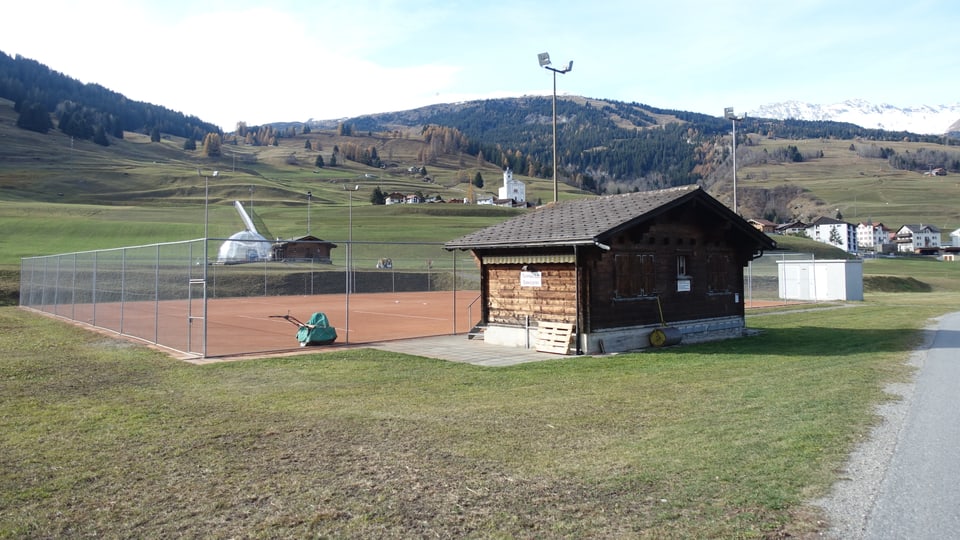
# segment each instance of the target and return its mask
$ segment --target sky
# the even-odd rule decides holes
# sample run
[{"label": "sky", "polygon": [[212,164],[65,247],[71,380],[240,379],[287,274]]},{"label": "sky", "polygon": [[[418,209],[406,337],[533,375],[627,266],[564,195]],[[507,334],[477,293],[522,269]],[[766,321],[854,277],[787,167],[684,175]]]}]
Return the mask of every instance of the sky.
[{"label": "sky", "polygon": [[270,0],[19,0],[5,4],[0,22],[0,52],[27,57],[85,83],[96,83],[133,99],[164,106],[233,131],[239,121],[257,125],[271,122],[331,119],[410,109],[431,104],[552,93],[554,74],[538,66],[537,53],[548,52],[555,68],[574,62],[573,71],[555,76],[558,95],[580,95],[723,116],[725,106],[740,114],[766,104],[793,100],[824,105],[855,98],[900,107],[960,104],[960,3],[953,0],[794,0],[784,3],[767,0],[482,0]]}]

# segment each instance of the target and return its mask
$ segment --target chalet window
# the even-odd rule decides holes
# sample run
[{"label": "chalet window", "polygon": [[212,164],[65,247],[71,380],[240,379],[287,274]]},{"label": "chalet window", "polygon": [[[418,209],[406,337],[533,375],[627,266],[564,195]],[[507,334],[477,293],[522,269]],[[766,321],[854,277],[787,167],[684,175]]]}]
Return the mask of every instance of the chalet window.
[{"label": "chalet window", "polygon": [[687,255],[677,255],[677,277],[687,277]]},{"label": "chalet window", "polygon": [[709,292],[730,292],[730,286],[728,279],[729,257],[724,254],[710,254],[707,261],[708,271],[708,288]]},{"label": "chalet window", "polygon": [[637,254],[625,253],[615,255],[615,282],[616,286],[615,295],[617,299],[625,299],[651,296],[655,294],[655,273],[654,256],[650,254]]}]

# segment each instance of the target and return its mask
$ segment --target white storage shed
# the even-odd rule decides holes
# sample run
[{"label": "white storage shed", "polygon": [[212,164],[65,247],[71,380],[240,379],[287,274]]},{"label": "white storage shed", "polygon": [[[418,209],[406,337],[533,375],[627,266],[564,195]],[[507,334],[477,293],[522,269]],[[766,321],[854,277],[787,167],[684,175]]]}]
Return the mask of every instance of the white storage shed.
[{"label": "white storage shed", "polygon": [[863,301],[863,279],[862,260],[857,259],[845,260],[811,260],[778,260],[779,298],[787,300],[826,301],[840,300],[845,301]]}]

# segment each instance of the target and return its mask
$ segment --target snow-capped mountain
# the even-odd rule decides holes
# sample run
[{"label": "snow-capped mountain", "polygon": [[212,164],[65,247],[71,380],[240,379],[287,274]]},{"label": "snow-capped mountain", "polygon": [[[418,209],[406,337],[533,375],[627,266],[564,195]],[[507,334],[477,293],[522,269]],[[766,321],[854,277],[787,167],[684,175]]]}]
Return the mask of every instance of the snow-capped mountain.
[{"label": "snow-capped mountain", "polygon": [[843,102],[826,105],[821,105],[792,101],[764,105],[753,111],[748,112],[748,116],[759,118],[814,120],[846,122],[870,129],[880,129],[892,131],[906,131],[919,134],[930,134],[941,135],[947,133],[953,124],[960,122],[960,104],[931,106],[899,107],[887,104],[875,104],[862,100],[848,100]]}]

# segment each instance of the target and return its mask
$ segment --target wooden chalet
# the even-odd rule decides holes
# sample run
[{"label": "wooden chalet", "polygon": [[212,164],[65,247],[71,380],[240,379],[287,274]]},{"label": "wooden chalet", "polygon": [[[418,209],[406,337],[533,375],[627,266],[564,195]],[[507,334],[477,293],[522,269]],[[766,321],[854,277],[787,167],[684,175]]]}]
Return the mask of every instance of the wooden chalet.
[{"label": "wooden chalet", "polygon": [[481,325],[487,342],[528,348],[542,336],[542,329],[565,325],[571,329],[570,351],[589,354],[639,349],[649,346],[655,330],[662,327],[681,333],[685,342],[743,335],[744,327],[744,266],[766,250],[775,248],[775,242],[696,185],[668,189],[565,201],[541,207],[512,219],[446,243],[446,249],[471,250],[481,269]]},{"label": "wooden chalet", "polygon": [[298,262],[306,262],[310,261],[323,264],[332,264],[331,253],[332,249],[338,247],[334,243],[322,240],[310,235],[274,243],[273,248],[273,258],[275,261]]}]

